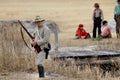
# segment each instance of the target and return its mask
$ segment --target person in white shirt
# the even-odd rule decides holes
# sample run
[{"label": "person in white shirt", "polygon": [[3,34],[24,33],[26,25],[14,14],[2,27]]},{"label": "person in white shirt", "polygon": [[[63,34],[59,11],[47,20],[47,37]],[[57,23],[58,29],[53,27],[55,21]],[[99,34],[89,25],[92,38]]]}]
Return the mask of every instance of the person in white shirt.
[{"label": "person in white shirt", "polygon": [[96,31],[98,27],[98,35],[102,34],[101,33],[101,23],[104,18],[103,16],[103,12],[100,8],[99,4],[97,3],[95,3],[94,6],[95,8],[93,12],[93,38],[96,38]]}]

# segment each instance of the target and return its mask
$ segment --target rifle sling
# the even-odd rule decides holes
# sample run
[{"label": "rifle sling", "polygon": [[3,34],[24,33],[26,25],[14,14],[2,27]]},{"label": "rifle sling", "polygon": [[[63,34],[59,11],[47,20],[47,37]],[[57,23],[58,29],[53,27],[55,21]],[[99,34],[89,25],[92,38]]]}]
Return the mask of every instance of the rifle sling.
[{"label": "rifle sling", "polygon": [[32,50],[28,45],[25,40],[23,35],[22,26],[20,29],[22,38],[26,46],[31,50]]}]

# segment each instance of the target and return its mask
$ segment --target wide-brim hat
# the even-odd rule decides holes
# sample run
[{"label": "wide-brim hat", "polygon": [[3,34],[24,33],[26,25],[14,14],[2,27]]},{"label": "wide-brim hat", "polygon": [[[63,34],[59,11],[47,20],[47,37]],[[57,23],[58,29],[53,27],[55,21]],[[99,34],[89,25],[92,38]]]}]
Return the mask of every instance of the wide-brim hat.
[{"label": "wide-brim hat", "polygon": [[44,19],[43,20],[40,16],[36,16],[35,21],[33,22],[37,22],[41,21],[41,23]]}]

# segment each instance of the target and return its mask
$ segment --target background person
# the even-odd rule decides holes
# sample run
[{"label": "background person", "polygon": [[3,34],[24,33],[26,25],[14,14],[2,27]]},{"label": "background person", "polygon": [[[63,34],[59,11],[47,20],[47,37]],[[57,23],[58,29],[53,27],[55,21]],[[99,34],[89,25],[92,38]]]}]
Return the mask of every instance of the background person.
[{"label": "background person", "polygon": [[105,21],[103,21],[103,26],[101,28],[101,36],[104,38],[111,38],[112,37],[111,33],[110,28],[108,25],[108,23],[105,19]]},{"label": "background person", "polygon": [[96,38],[96,31],[98,27],[98,35],[102,34],[101,33],[101,23],[104,18],[103,16],[103,12],[100,8],[99,4],[97,3],[95,3],[94,6],[95,8],[93,12],[93,38]]},{"label": "background person", "polygon": [[79,24],[77,31],[76,29],[75,39],[80,39],[80,38],[82,39],[86,39],[90,38],[90,34],[87,32],[86,31],[83,27],[83,24]]},{"label": "background person", "polygon": [[120,38],[120,0],[117,0],[117,4],[115,5],[114,12],[114,18],[116,22],[116,30],[117,38]]}]

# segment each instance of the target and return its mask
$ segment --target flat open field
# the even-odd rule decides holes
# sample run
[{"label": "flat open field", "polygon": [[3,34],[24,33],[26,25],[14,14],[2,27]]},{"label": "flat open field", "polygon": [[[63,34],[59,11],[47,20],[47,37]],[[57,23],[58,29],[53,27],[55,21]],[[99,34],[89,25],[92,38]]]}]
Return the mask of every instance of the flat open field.
[{"label": "flat open field", "polygon": [[[58,24],[61,31],[59,39],[60,43],[61,45],[61,46],[65,44],[63,43],[61,43],[62,42],[64,41],[66,43],[71,41],[74,36],[76,28],[77,28],[79,23],[83,23],[84,24],[84,28],[92,35],[93,24],[92,19],[92,13],[94,8],[93,6],[96,2],[100,3],[100,6],[103,11],[105,20],[109,19],[113,19],[113,14],[114,6],[116,2],[116,0],[81,0],[28,0],[0,0],[0,20],[19,20],[17,19],[24,20],[34,20],[35,16],[38,15],[39,15],[43,18],[47,20],[52,20],[56,22]],[[71,42],[74,43],[74,41]]]},{"label": "flat open field", "polygon": [[86,29],[90,32],[92,32],[92,13],[94,8],[93,6],[95,2],[101,3],[100,4],[100,6],[104,13],[104,19],[111,19],[113,18],[113,14],[114,6],[116,2],[116,0],[83,0],[28,0],[0,0],[0,20],[19,20],[17,19],[27,20],[32,19],[33,21],[36,15],[40,15],[43,18],[48,20],[52,20],[56,22],[59,26],[61,31],[65,32],[66,33],[62,36],[68,36],[66,37],[73,35],[79,23],[83,23],[84,24]]}]

